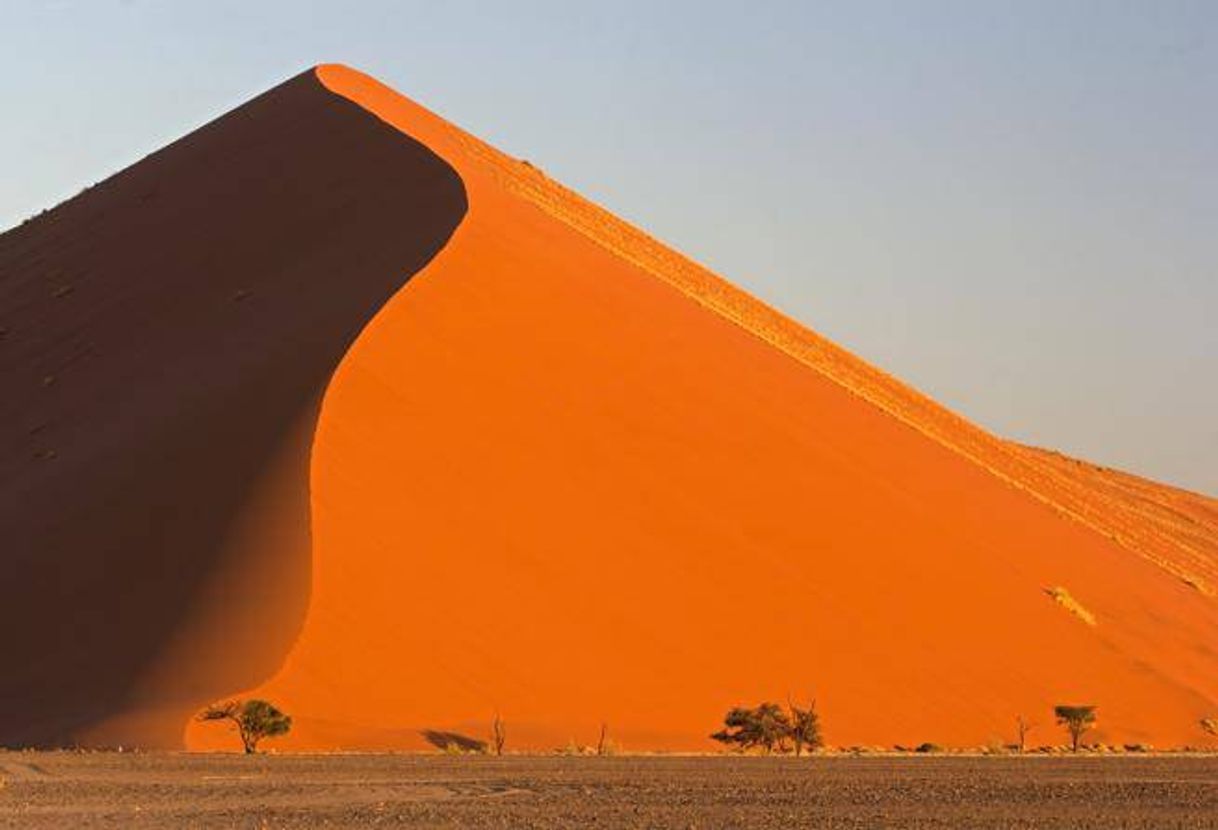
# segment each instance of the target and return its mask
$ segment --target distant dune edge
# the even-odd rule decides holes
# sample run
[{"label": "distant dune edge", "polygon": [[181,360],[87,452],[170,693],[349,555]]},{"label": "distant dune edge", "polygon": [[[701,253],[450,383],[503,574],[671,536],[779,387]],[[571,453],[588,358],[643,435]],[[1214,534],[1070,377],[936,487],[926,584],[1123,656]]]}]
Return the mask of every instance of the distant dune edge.
[{"label": "distant dune edge", "polygon": [[704,750],[731,705],[816,698],[829,744],[982,746],[1012,742],[1017,715],[1034,724],[1029,744],[1064,742],[1051,717],[1055,703],[1093,703],[1100,718],[1088,741],[1212,747],[1200,719],[1218,716],[1218,500],[992,436],[550,179],[541,168],[499,152],[356,70],[326,64],[294,78],[0,238],[0,632],[0,745],[233,748],[233,735],[191,717],[213,701],[244,694],[269,698],[295,719],[279,750],[426,749],[442,734],[484,741],[499,714],[510,751],[596,743],[602,724],[625,750]]}]

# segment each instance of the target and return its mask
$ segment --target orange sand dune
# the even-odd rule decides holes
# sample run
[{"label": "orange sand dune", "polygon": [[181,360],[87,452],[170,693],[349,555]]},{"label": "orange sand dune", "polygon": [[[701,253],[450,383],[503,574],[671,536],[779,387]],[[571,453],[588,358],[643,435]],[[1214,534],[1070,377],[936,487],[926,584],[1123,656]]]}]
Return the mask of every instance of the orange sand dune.
[{"label": "orange sand dune", "polygon": [[[314,355],[275,353],[264,375],[228,358],[196,368],[249,379],[243,392],[178,378],[146,393],[150,401],[215,414],[165,437],[221,453],[244,445],[263,485],[228,497],[192,558],[191,603],[157,603],[171,567],[129,568],[86,602],[60,603],[61,586],[44,570],[39,592],[22,591],[25,619],[52,595],[65,622],[20,655],[23,681],[0,681],[0,702],[77,677],[75,690],[39,710],[57,730],[27,731],[28,738],[173,745],[231,747],[233,738],[213,726],[187,723],[190,710],[229,693],[267,695],[297,717],[282,749],[418,747],[428,727],[484,737],[496,711],[508,722],[509,747],[539,749],[594,740],[602,722],[626,748],[704,749],[724,709],[741,702],[816,696],[833,744],[1008,741],[1017,713],[1041,723],[1032,741],[1053,740],[1048,710],[1057,702],[1097,703],[1102,741],[1203,744],[1197,720],[1218,710],[1218,502],[994,438],[556,184],[537,169],[495,151],[364,75],[327,65],[268,94],[262,118],[236,112],[182,141],[222,131],[229,142],[206,166],[183,154],[164,161],[156,177],[165,190],[203,170],[267,168],[245,154],[257,146],[308,146],[307,157],[277,160],[269,176],[304,180],[294,192],[231,174],[258,206],[234,222],[225,272],[241,285],[269,269],[290,280],[250,315],[269,344],[305,320],[335,329]],[[54,227],[79,235],[89,256],[98,235],[145,245],[147,212],[113,192],[147,162],[0,240],[0,292],[42,273]],[[183,469],[148,466],[105,493],[134,563],[160,563],[178,542],[176,526],[147,538],[139,521],[151,494],[169,490],[188,505],[205,504],[240,475],[183,482]],[[157,646],[129,655],[104,706],[83,707],[90,683],[57,650],[122,596],[125,618],[158,629]],[[38,508],[77,534],[47,556],[27,510],[3,514],[26,532],[17,556],[91,563],[94,514],[74,510],[98,490],[60,482]],[[263,406],[265,380],[302,363],[309,388],[324,396],[315,425],[306,394],[281,407],[277,451],[231,434]],[[93,426],[128,405],[88,414],[94,398],[81,396],[62,416],[86,418],[79,441],[93,451],[73,468],[101,479],[115,462],[95,447],[134,452],[141,444]],[[153,236],[178,266],[217,255],[195,237],[225,214],[194,216],[190,234],[168,218]],[[276,602],[254,603],[269,578],[242,593],[244,571],[287,574]],[[358,273],[390,290],[334,313]],[[307,319],[281,305],[292,283],[320,292]],[[0,326],[54,302],[0,297]],[[128,631],[105,626],[89,643],[104,665]],[[194,334],[194,355],[225,357],[227,336]],[[5,484],[37,496],[43,485],[1,466]],[[255,363],[271,345],[251,337],[232,349]],[[85,304],[100,321],[120,312],[106,294]],[[105,377],[134,397],[148,376]],[[314,136],[314,122],[332,120],[342,140]],[[0,743],[22,735],[15,721],[0,720]],[[298,503],[308,451],[308,510]],[[13,444],[26,453],[38,442],[23,432]],[[165,374],[174,374],[179,351],[166,350]],[[303,91],[291,114],[283,89]],[[315,209],[322,226],[291,219]],[[71,340],[79,328],[64,325],[55,342]]]}]

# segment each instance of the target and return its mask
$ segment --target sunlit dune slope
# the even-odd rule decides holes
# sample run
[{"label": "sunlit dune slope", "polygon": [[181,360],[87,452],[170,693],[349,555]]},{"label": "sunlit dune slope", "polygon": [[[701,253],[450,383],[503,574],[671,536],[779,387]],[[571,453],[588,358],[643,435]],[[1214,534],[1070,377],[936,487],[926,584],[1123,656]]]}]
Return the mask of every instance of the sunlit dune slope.
[{"label": "sunlit dune slope", "polygon": [[[126,616],[159,632],[159,645],[114,674],[126,683],[109,708],[74,716],[73,739],[172,744],[231,748],[233,737],[211,724],[187,724],[182,708],[232,694],[269,696],[297,719],[281,749],[420,748],[427,728],[485,738],[495,712],[507,722],[509,749],[594,742],[602,725],[627,749],[706,749],[723,711],[734,704],[815,697],[833,744],[983,743],[1010,740],[1016,714],[1040,723],[1032,742],[1057,741],[1049,709],[1062,701],[1098,704],[1100,741],[1204,744],[1198,720],[1218,712],[1218,502],[994,438],[548,179],[539,169],[499,153],[362,74],[330,65],[289,83],[308,90],[308,104],[352,129],[331,158],[245,161],[242,142],[312,142],[312,111],[287,134],[268,139],[262,122],[226,117],[235,138],[225,157],[290,178],[345,171],[241,216],[241,244],[337,304],[358,272],[380,287],[308,363],[308,395],[279,422],[276,459],[256,464],[272,496],[236,497],[216,528],[277,525],[297,543],[279,554],[273,533],[217,533],[202,545],[190,611],[157,612],[163,570],[102,583],[92,602],[62,603],[65,629],[87,627],[113,595],[128,598]],[[137,516],[162,491],[184,505],[216,498],[215,480],[196,481],[175,466],[98,496],[64,483],[41,497],[70,507],[92,499]],[[261,406],[202,382],[176,404],[184,414],[205,403],[225,419],[191,418],[190,446],[265,446],[223,439]],[[290,316],[273,302],[249,312],[261,337],[277,344]],[[63,631],[41,642],[47,689],[79,673],[54,655]],[[0,239],[0,264],[30,242],[50,234],[46,217]],[[97,561],[86,521],[53,561]],[[163,562],[172,534],[151,542],[129,530],[133,561]],[[233,599],[246,563],[283,578],[261,604],[269,575]],[[278,218],[315,210],[347,235],[331,235]],[[127,235],[140,228],[120,202],[96,222]],[[1,272],[3,292],[38,272],[23,259]],[[179,252],[216,218],[201,215],[194,230],[161,245]],[[19,553],[41,554],[40,526],[30,525]],[[229,377],[224,349],[198,346]],[[236,281],[262,273],[227,260]],[[48,723],[62,716],[67,699],[44,709]],[[37,443],[24,433],[13,437],[19,455]],[[163,180],[199,169],[185,158]],[[120,388],[144,389],[151,379],[133,375]],[[109,629],[90,644],[108,644],[126,632]],[[22,308],[0,294],[5,321]],[[101,456],[80,470],[106,475]],[[134,452],[136,436],[106,445]],[[0,742],[12,739],[14,724],[0,722]],[[46,573],[41,594],[62,590]]]},{"label": "sunlit dune slope", "polygon": [[[1170,510],[1180,492],[1147,483],[1123,489],[1063,461],[996,439],[805,329],[555,183],[532,165],[504,156],[359,73],[323,66],[322,82],[435,151],[459,172],[470,194],[470,212],[442,254],[380,314],[346,358],[327,394],[313,457],[314,593],[305,629],[278,676],[259,690],[298,714],[297,747],[419,746],[421,728],[446,729],[484,738],[495,711],[508,720],[516,746],[540,748],[594,740],[602,722],[628,747],[701,748],[724,708],[739,702],[817,695],[831,740],[840,743],[984,742],[1008,738],[1017,713],[1044,723],[1054,702],[1085,700],[1101,705],[1106,740],[1201,743],[1197,720],[1218,701],[1218,610],[1208,594],[1217,537],[1212,500],[1191,496],[1194,513]],[[218,746],[228,737],[196,727],[189,735],[194,746]],[[1048,593],[1063,587],[1091,626]]]}]

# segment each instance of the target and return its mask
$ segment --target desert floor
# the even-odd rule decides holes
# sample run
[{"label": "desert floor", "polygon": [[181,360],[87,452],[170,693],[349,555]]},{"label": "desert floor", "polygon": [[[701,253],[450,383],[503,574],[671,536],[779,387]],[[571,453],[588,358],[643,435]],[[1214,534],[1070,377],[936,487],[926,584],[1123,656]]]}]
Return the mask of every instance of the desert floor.
[{"label": "desert floor", "polygon": [[268,756],[157,754],[0,752],[0,827],[146,828],[431,827],[698,827],[1124,827],[1218,828],[1218,757],[833,757],[803,758],[629,757],[465,757],[390,755]]}]

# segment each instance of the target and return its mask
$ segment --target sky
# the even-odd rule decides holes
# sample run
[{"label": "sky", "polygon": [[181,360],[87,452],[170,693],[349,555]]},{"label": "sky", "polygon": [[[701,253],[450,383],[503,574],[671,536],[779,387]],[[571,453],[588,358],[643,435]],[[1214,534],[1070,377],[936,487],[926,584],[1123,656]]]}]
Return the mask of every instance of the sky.
[{"label": "sky", "polygon": [[681,2],[296,1],[0,0],[0,229],[78,192],[271,86],[319,62],[341,62],[362,69],[502,149],[523,158],[820,332],[1000,435],[1218,495],[1218,3],[1164,0],[895,2]]}]

